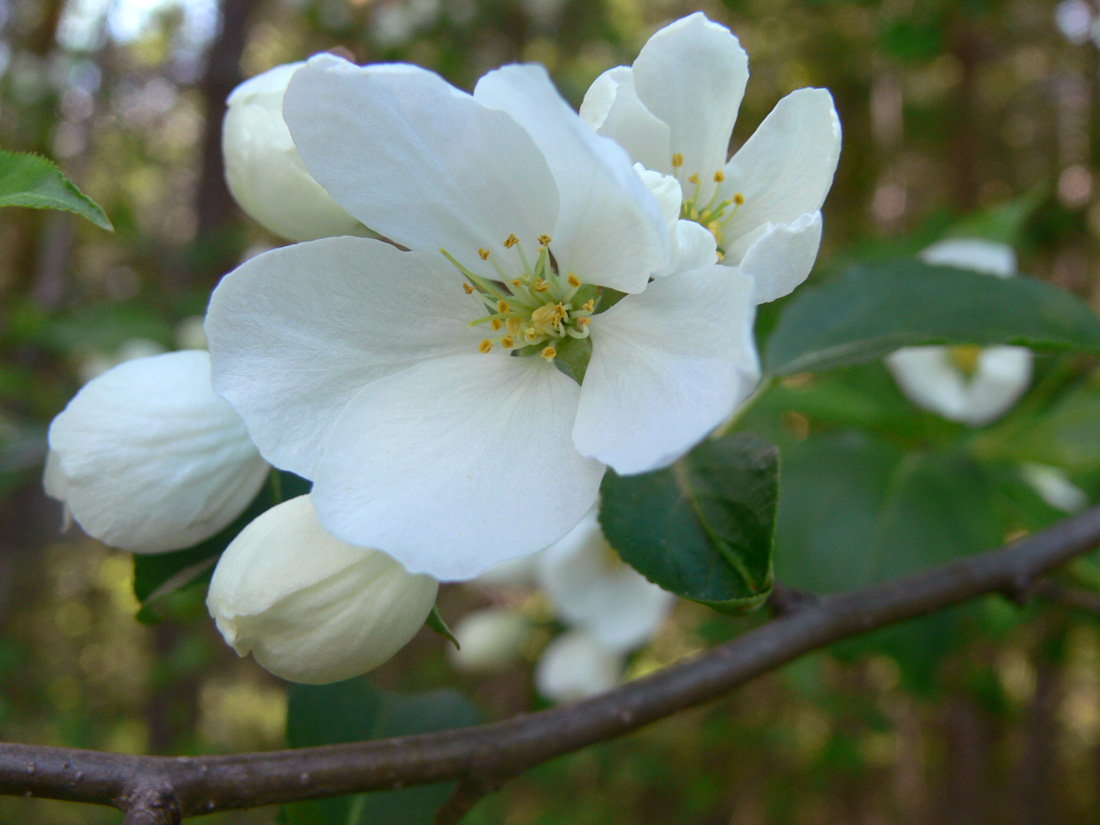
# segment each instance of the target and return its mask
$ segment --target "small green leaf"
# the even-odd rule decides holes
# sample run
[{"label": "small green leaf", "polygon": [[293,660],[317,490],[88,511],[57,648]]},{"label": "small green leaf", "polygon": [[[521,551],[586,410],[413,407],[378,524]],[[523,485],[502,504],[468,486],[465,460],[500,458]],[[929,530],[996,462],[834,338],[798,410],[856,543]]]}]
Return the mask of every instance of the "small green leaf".
[{"label": "small green leaf", "polygon": [[600,521],[608,541],[627,563],[664,589],[725,612],[742,612],[758,607],[770,592],[773,582],[771,553],[777,500],[778,450],[760,438],[742,433],[703,443],[671,468],[636,476],[619,476],[609,469],[602,485]]},{"label": "small green leaf", "polygon": [[451,642],[454,646],[456,650],[460,649],[460,645],[456,637],[439,612],[437,604],[432,609],[425,622],[425,626],[432,631]]},{"label": "small green leaf", "polygon": [[[287,730],[288,746],[295,748],[363,741],[412,734],[419,734],[474,725],[481,721],[481,714],[468,698],[451,688],[413,694],[401,694],[378,689],[361,677],[353,680],[322,686],[297,685],[291,690],[288,701]],[[282,808],[282,819],[289,825],[427,825],[432,822],[435,811],[447,798],[454,783],[441,783],[392,791],[381,791],[287,805]]]},{"label": "small green leaf", "polygon": [[69,211],[87,219],[103,229],[113,232],[113,227],[102,209],[76,187],[52,161],[37,155],[17,153],[0,150],[0,207],[10,206]]},{"label": "small green leaf", "polygon": [[[158,623],[164,619],[158,606],[163,598],[180,589],[193,584],[208,581],[218,558],[229,544],[251,521],[276,504],[273,494],[273,485],[265,484],[246,510],[233,522],[212,538],[192,547],[172,552],[152,554],[134,554],[134,568],[133,591],[141,605],[137,616],[138,620],[147,623]],[[288,499],[309,492],[309,483],[292,474],[273,470],[278,474],[281,488]]]},{"label": "small green leaf", "polygon": [[1100,319],[1084,301],[1061,289],[1027,277],[1004,279],[969,271],[928,265],[912,259],[854,267],[833,281],[799,291],[783,313],[766,345],[765,363],[769,374],[780,375],[823,370],[875,360],[903,346],[934,344],[1019,345],[1100,352]]}]

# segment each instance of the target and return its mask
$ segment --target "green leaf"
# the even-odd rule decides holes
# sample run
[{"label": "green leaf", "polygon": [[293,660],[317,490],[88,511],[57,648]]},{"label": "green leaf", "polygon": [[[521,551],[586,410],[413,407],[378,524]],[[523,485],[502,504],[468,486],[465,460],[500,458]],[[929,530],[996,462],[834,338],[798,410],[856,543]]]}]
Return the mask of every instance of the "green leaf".
[{"label": "green leaf", "polygon": [[800,290],[787,307],[766,344],[765,365],[772,376],[817,371],[875,360],[903,346],[932,344],[1019,345],[1100,352],[1100,319],[1084,301],[1061,289],[1027,277],[1004,279],[968,271],[928,265],[915,260],[902,260],[880,264],[855,266],[838,278],[823,285]]},{"label": "green leaf", "polygon": [[0,150],[0,207],[10,206],[69,211],[85,218],[103,229],[113,232],[113,227],[102,209],[76,187],[51,160],[35,155]]},{"label": "green leaf", "polygon": [[1024,228],[1031,217],[1050,195],[1050,186],[1045,182],[1034,187],[1020,197],[962,219],[948,230],[945,237],[954,238],[977,238],[1016,246],[1021,242]]},{"label": "green leaf", "polygon": [[[473,725],[481,721],[481,714],[468,698],[451,688],[413,694],[403,694],[380,690],[361,677],[349,681],[319,686],[297,685],[291,690],[288,701],[287,738],[289,747],[296,748],[370,740],[412,734],[419,734]],[[281,817],[290,825],[425,825],[432,821],[435,811],[447,798],[454,783],[442,783],[393,791],[382,791],[285,805]]]},{"label": "green leaf", "polygon": [[456,650],[460,649],[460,645],[456,637],[453,632],[442,617],[438,609],[438,605],[434,605],[425,622],[425,626],[429,629],[453,644]]},{"label": "green leaf", "polygon": [[173,552],[153,554],[134,554],[134,568],[133,591],[141,605],[136,618],[145,623],[158,623],[164,619],[161,603],[163,599],[181,588],[208,581],[218,558],[233,539],[254,519],[284,499],[276,494],[276,485],[287,499],[309,492],[309,483],[290,473],[274,471],[279,481],[278,485],[266,483],[256,497],[239,517],[215,536],[195,546]]},{"label": "green leaf", "polygon": [[635,476],[620,476],[608,469],[601,490],[600,521],[606,538],[626,562],[665,590],[726,612],[743,612],[760,606],[772,588],[772,543],[777,498],[778,450],[756,436],[741,433],[705,442],[669,469]]}]

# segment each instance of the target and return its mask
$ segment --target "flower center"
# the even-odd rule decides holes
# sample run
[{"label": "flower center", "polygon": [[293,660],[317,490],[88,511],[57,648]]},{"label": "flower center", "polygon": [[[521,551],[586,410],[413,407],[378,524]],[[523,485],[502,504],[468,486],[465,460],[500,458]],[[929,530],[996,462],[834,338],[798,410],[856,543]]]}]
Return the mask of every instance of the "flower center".
[{"label": "flower center", "polygon": [[972,378],[977,372],[983,348],[976,345],[959,345],[948,348],[948,354],[952,364],[956,367],[968,378]]},{"label": "flower center", "polygon": [[550,252],[551,237],[538,235],[538,252],[533,266],[514,233],[502,242],[506,252],[502,262],[486,248],[478,249],[479,256],[492,264],[500,280],[490,280],[474,273],[445,250],[439,250],[468,280],[462,285],[467,294],[476,294],[488,310],[488,314],[471,322],[470,327],[488,324],[492,331],[501,334],[482,339],[478,347],[480,352],[487,353],[497,344],[517,355],[537,355],[553,361],[565,339],[588,338],[591,317],[595,313],[598,287],[586,285],[571,272],[561,276]]},{"label": "flower center", "polygon": [[[680,218],[697,222],[707,228],[715,237],[719,261],[723,258],[725,253],[723,242],[724,231],[745,200],[743,193],[737,192],[731,198],[721,199],[721,183],[726,179],[723,170],[719,169],[713,173],[713,181],[718,185],[706,203],[701,203],[701,180],[698,173],[691,174],[687,179],[694,187],[694,192],[683,200]],[[672,159],[672,166],[678,173],[684,162],[682,153],[675,153]]]}]

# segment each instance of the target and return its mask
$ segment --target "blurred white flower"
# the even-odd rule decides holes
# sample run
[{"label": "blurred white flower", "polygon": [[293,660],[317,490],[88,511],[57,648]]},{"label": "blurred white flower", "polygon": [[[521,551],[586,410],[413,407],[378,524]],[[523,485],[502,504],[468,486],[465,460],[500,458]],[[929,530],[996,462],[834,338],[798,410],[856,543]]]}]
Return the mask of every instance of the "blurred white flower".
[{"label": "blurred white flower", "polygon": [[1090,31],[1093,21],[1093,13],[1089,4],[1083,0],[1064,0],[1056,5],[1054,13],[1055,25],[1065,38],[1072,43],[1079,45],[1089,39]]},{"label": "blurred white flower", "polygon": [[297,683],[320,684],[351,678],[384,663],[406,644],[424,623],[435,602],[439,582],[427,576],[408,574],[401,565],[380,551],[352,546],[331,536],[320,525],[308,496],[301,496],[271,508],[252,522],[235,538],[218,561],[207,596],[207,606],[224,638],[242,657],[251,653],[259,664],[274,674]]},{"label": "blurred white flower", "polygon": [[799,89],[782,99],[744,145],[727,161],[731,133],[748,82],[748,57],[731,31],[696,12],[661,29],[648,40],[631,67],[614,67],[598,77],[586,94],[579,113],[598,133],[616,139],[644,168],[674,178],[680,185],[675,241],[699,249],[709,233],[725,266],[737,267],[755,280],[757,304],[786,295],[807,277],[816,258],[822,229],[820,208],[832,183],[841,147],[841,127],[830,93],[824,89]]},{"label": "blurred white flower", "polygon": [[[926,346],[900,349],[886,358],[885,362],[903,391],[913,403],[949,419],[980,427],[1005,414],[1027,390],[1032,376],[1033,353],[1028,347],[998,346],[990,348]],[[1010,246],[976,239],[949,239],[929,247],[919,256],[927,263],[972,270],[999,277],[1011,277],[1016,271],[1015,253]]]},{"label": "blurred white flower", "polygon": [[184,548],[209,538],[231,523],[255,497],[271,470],[252,443],[240,417],[211,389],[209,354],[189,351],[157,355],[122,363],[86,384],[51,424],[44,483],[47,494],[62,501],[86,533],[112,546],[140,553],[153,553]]},{"label": "blurred white flower", "polygon": [[349,234],[368,235],[362,224],[346,213],[310,175],[297,150],[282,115],[283,96],[291,77],[305,63],[293,63],[278,66],[243,83],[229,95],[223,127],[222,145],[226,178],[231,193],[245,212],[270,232],[292,242]]},{"label": "blurred white flower", "polygon": [[619,684],[624,662],[623,654],[608,648],[597,637],[581,629],[567,632],[551,642],[543,652],[535,671],[535,685],[541,696],[555,702],[564,702],[582,699],[608,691]]},{"label": "blurred white flower", "polygon": [[453,631],[459,644],[458,648],[448,646],[448,655],[458,671],[490,673],[503,669],[516,661],[530,629],[530,622],[518,609],[507,607],[491,607],[469,613],[454,625]]},{"label": "blurred white flower", "polygon": [[1021,476],[1049,506],[1067,513],[1075,513],[1085,509],[1089,504],[1089,499],[1086,493],[1070,481],[1062,470],[1051,466],[1029,463],[1020,467]]}]

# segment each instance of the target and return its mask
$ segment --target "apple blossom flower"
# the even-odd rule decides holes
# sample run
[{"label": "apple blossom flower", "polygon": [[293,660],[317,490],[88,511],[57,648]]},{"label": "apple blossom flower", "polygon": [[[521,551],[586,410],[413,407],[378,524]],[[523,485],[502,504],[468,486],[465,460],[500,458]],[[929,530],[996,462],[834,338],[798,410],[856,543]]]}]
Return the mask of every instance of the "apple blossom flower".
[{"label": "apple blossom flower", "polygon": [[820,208],[831,185],[839,157],[842,130],[829,91],[822,89],[800,89],[783,98],[746,143],[727,160],[730,137],[748,79],[748,58],[734,34],[698,11],[661,29],[648,40],[631,67],[614,67],[598,77],[585,95],[580,114],[599,134],[613,137],[646,169],[674,179],[679,185],[679,215],[710,230],[724,265],[737,267],[755,280],[755,302],[763,303],[788,294],[808,276],[817,255],[822,229]]},{"label": "apple blossom flower", "polygon": [[215,535],[242,513],[261,488],[271,469],[255,449],[239,416],[211,388],[209,355],[205,352],[187,351],[145,357],[120,364],[87,383],[51,423],[44,484],[47,494],[64,502],[67,511],[87,533],[109,545],[140,553],[153,553],[185,548]]},{"label": "apple blossom flower", "polygon": [[583,629],[574,629],[556,638],[545,649],[535,669],[535,686],[541,695],[554,702],[563,702],[579,700],[608,691],[620,683],[624,660],[624,654],[609,648],[590,632]]},{"label": "apple blossom flower", "polygon": [[434,605],[439,583],[428,576],[408,574],[401,565],[378,550],[351,546],[328,534],[318,522],[308,494],[276,505],[251,522],[229,545],[216,566],[207,595],[207,606],[225,640],[242,656],[251,654],[260,665],[276,675],[295,682],[318,684],[342,680],[364,673],[389,659],[417,633]]},{"label": "apple blossom flower", "polygon": [[273,234],[294,242],[347,234],[368,234],[362,224],[341,209],[307,171],[282,117],[283,96],[291,77],[305,63],[299,62],[277,66],[239,85],[229,96],[223,126],[222,146],[226,178],[231,194],[246,213]]},{"label": "apple blossom flower", "polygon": [[345,542],[379,548],[415,572],[466,580],[500,561],[542,549],[572,529],[594,503],[605,466],[636,474],[668,465],[708,434],[751,392],[759,378],[751,278],[712,263],[649,281],[671,258],[669,233],[659,206],[619,145],[596,134],[567,106],[539,65],[509,66],[484,76],[470,96],[430,72],[408,65],[355,66],[331,55],[318,55],[294,75],[285,95],[284,118],[309,172],[346,211],[404,248],[358,237],[329,238],[273,250],[246,262],[223,279],[212,298],[207,323],[216,389],[243,416],[252,438],[268,461],[315,482],[311,496],[323,526]]},{"label": "apple blossom flower", "polygon": [[[1028,388],[1032,374],[1033,353],[1029,348],[1015,346],[971,347],[920,346],[900,349],[886,357],[886,363],[904,393],[914,404],[949,419],[973,426],[981,426],[999,418],[1013,406]],[[948,239],[925,249],[919,257],[927,263],[967,269],[1003,278],[1012,276],[1016,270],[1015,252],[1007,245],[976,239]]]}]

